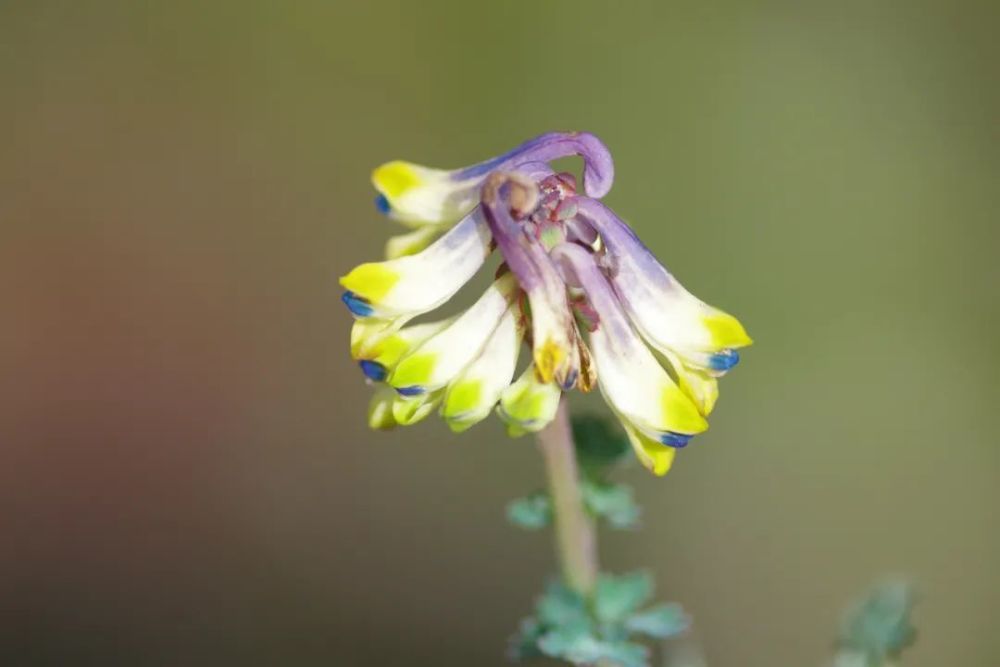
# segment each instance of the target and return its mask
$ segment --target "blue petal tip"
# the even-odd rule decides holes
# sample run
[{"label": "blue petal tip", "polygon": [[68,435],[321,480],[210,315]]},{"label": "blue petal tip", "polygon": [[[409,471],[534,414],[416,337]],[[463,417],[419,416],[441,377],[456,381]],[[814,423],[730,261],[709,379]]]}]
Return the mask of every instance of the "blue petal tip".
[{"label": "blue petal tip", "polygon": [[694,436],[679,433],[667,432],[660,437],[661,444],[671,447],[678,448],[682,448],[686,446],[692,438]]},{"label": "blue petal tip", "polygon": [[367,360],[360,360],[359,365],[365,376],[373,381],[380,382],[384,381],[387,376],[387,370],[385,366],[378,362]]},{"label": "blue petal tip", "polygon": [[414,385],[416,386],[398,387],[396,389],[397,393],[405,397],[410,397],[419,395],[424,394],[426,390],[422,386]]},{"label": "blue petal tip", "polygon": [[563,390],[568,391],[572,389],[575,385],[578,378],[579,373],[574,369],[569,373],[564,381],[561,386]]},{"label": "blue petal tip", "polygon": [[341,298],[352,314],[361,317],[366,317],[372,315],[374,309],[363,299],[350,291],[345,291]]},{"label": "blue petal tip", "polygon": [[712,355],[709,360],[709,366],[711,370],[721,372],[727,371],[734,367],[739,363],[740,357],[737,351],[733,350],[726,350],[722,352]]},{"label": "blue petal tip", "polygon": [[378,194],[374,201],[375,206],[378,211],[384,215],[388,215],[391,210],[391,206],[387,198],[382,194]]}]

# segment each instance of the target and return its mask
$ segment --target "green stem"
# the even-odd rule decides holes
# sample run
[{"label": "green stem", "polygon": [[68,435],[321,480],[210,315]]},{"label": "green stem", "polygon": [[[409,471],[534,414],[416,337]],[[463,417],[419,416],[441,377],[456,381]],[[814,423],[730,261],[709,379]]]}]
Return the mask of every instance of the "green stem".
[{"label": "green stem", "polygon": [[598,572],[596,536],[593,520],[588,516],[584,507],[579,470],[566,401],[562,400],[552,423],[537,434],[539,446],[544,456],[554,519],[557,553],[565,583],[572,589],[587,597],[593,592]]}]

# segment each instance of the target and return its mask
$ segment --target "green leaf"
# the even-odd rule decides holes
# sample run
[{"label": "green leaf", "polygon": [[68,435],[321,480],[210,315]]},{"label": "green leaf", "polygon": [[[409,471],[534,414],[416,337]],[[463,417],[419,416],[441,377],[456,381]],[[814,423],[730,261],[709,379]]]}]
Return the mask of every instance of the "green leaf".
[{"label": "green leaf", "polygon": [[603,643],[602,658],[612,662],[621,667],[648,667],[649,651],[644,645],[623,641],[610,643]]},{"label": "green leaf", "polygon": [[855,605],[848,614],[843,624],[839,640],[841,647],[863,653],[878,663],[888,656],[896,656],[914,641],[916,632],[910,618],[914,602],[913,588],[906,582],[893,581],[877,585],[867,597]]},{"label": "green leaf", "polygon": [[520,629],[510,642],[509,656],[517,661],[542,655],[579,665],[607,664],[622,667],[648,667],[650,650],[633,640],[634,636],[643,635],[658,639],[672,637],[687,628],[688,620],[677,604],[663,604],[641,611],[636,611],[652,596],[653,584],[649,574],[640,572],[618,576],[600,574],[592,598],[587,598],[557,580],[550,582],[536,604],[535,615],[522,621]]},{"label": "green leaf", "polygon": [[547,585],[545,593],[536,601],[536,615],[522,621],[520,629],[510,643],[510,656],[516,659],[522,659],[547,655],[572,661],[591,662],[591,657],[598,650],[597,640],[594,636],[594,624],[588,612],[586,599],[557,580]]},{"label": "green leaf", "polygon": [[630,446],[624,431],[612,420],[606,417],[589,414],[572,417],[572,431],[581,467],[588,476],[600,476],[606,468],[614,464],[628,451]]},{"label": "green leaf", "polygon": [[599,576],[594,595],[594,610],[598,620],[603,623],[622,622],[646,602],[651,596],[653,592],[653,582],[651,576],[644,572],[639,572],[616,577],[612,575],[603,574]]},{"label": "green leaf", "polygon": [[851,650],[841,650],[833,659],[832,667],[878,667],[878,663],[874,662],[863,652]]},{"label": "green leaf", "polygon": [[542,493],[538,493],[527,497],[515,499],[508,504],[506,513],[509,521],[519,527],[530,530],[538,530],[548,525],[551,521],[551,506],[548,496]]},{"label": "green leaf", "polygon": [[548,632],[538,640],[538,647],[546,655],[557,658],[561,658],[575,664],[591,664],[600,659],[604,653],[604,646],[592,633],[592,626],[583,619],[575,622],[563,624]]},{"label": "green leaf", "polygon": [[648,667],[649,650],[642,645],[624,641],[607,641],[594,636],[591,627],[583,623],[577,623],[559,627],[549,632],[539,639],[538,646],[542,653],[551,657],[562,659],[577,665],[590,665],[603,661],[608,661],[620,667]]},{"label": "green leaf", "polygon": [[560,582],[553,582],[548,585],[544,594],[538,601],[536,607],[537,617],[542,624],[548,627],[557,627],[571,625],[581,621],[590,623],[588,615],[586,602],[580,594],[570,589]]},{"label": "green leaf", "polygon": [[643,634],[653,638],[666,639],[683,633],[689,626],[689,619],[678,604],[661,604],[641,612],[636,613],[627,618],[624,626],[629,633]]},{"label": "green leaf", "polygon": [[620,529],[634,528],[637,524],[640,514],[640,508],[635,502],[631,488],[626,485],[618,485],[584,480],[582,486],[583,497],[587,509],[595,516],[604,518],[613,528]]},{"label": "green leaf", "polygon": [[543,655],[538,646],[539,640],[544,633],[544,628],[535,617],[529,617],[522,620],[519,630],[509,641],[508,654],[511,659],[517,661],[539,657]]}]

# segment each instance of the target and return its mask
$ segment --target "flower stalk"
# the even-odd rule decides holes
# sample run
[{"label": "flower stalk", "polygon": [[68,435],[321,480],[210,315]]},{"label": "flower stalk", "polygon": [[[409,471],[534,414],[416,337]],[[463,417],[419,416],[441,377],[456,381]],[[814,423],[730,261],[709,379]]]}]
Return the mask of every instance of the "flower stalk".
[{"label": "flower stalk", "polygon": [[598,572],[596,533],[594,522],[584,508],[580,474],[566,401],[561,400],[553,422],[537,434],[538,443],[544,458],[553,514],[556,551],[565,584],[587,599],[593,592]]}]

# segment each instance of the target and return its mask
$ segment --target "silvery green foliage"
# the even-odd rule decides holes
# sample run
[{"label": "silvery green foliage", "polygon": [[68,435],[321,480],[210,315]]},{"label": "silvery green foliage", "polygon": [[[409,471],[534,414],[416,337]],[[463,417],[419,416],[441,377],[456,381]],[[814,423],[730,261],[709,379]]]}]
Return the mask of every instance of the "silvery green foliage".
[{"label": "silvery green foliage", "polygon": [[[632,490],[628,485],[611,483],[607,478],[609,472],[628,452],[629,446],[626,436],[611,420],[594,415],[584,415],[572,418],[573,432],[581,474],[581,484],[584,506],[592,517],[603,519],[613,529],[629,529],[638,526],[641,510],[635,501]],[[548,494],[540,491],[511,502],[507,508],[507,518],[513,524],[524,529],[537,530],[549,525],[552,514]]]},{"label": "silvery green foliage", "polygon": [[631,487],[623,484],[614,484],[601,481],[585,480],[582,485],[585,506],[592,516],[603,518],[614,529],[627,529],[637,527],[640,515],[640,509],[634,499]]},{"label": "silvery green foliage", "polygon": [[547,494],[543,492],[539,492],[512,501],[508,504],[506,512],[508,521],[517,526],[529,530],[538,530],[549,525],[552,517],[551,503]]},{"label": "silvery green foliage", "polygon": [[[633,497],[632,489],[628,485],[583,479],[581,485],[584,505],[590,515],[605,520],[610,527],[617,529],[629,529],[637,526],[640,514],[640,510]],[[508,504],[506,511],[508,521],[517,526],[529,530],[536,530],[549,526],[552,516],[551,505],[548,495],[542,491],[524,497],[515,499]]]},{"label": "silvery green foliage", "polygon": [[849,650],[842,650],[833,658],[832,667],[876,667],[880,664],[877,662],[871,662],[865,653]]},{"label": "silvery green foliage", "polygon": [[644,572],[620,576],[601,575],[590,604],[582,596],[559,583],[551,583],[536,605],[535,614],[523,621],[519,632],[511,642],[511,656],[517,660],[543,656],[561,659],[573,664],[584,665],[604,661],[623,667],[646,667],[649,663],[649,650],[635,640],[644,638],[665,639],[684,632],[690,623],[678,605],[664,604],[642,609],[653,594],[652,578]]},{"label": "silvery green foliage", "polygon": [[679,605],[674,603],[666,603],[653,606],[645,611],[633,614],[625,621],[625,629],[632,633],[643,634],[653,638],[666,639],[681,633],[689,624],[689,620]]},{"label": "silvery green foliage", "polygon": [[916,631],[910,619],[915,599],[912,586],[905,581],[888,581],[874,587],[865,598],[856,603],[848,612],[844,619],[838,639],[839,651],[834,662],[834,667],[883,667],[894,662],[903,650],[915,641]]}]

